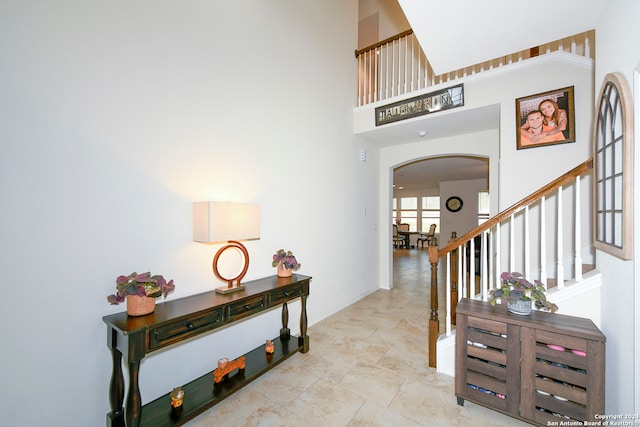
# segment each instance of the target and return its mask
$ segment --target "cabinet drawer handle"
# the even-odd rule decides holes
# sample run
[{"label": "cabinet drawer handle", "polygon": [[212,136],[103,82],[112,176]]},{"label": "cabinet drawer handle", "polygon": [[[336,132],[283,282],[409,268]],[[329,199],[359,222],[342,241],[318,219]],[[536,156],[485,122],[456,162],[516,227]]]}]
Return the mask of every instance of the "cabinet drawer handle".
[{"label": "cabinet drawer handle", "polygon": [[189,330],[193,329],[194,328],[194,324],[192,322],[188,322],[186,326]]},{"label": "cabinet drawer handle", "polygon": [[290,295],[288,291],[285,291],[284,294],[285,297],[288,297]]},{"label": "cabinet drawer handle", "polygon": [[245,310],[249,310],[251,308],[250,305],[245,305],[244,308]]}]

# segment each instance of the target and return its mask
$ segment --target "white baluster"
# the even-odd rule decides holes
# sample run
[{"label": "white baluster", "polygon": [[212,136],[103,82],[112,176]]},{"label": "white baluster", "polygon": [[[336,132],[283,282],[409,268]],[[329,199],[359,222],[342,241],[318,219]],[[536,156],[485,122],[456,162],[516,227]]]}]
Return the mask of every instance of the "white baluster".
[{"label": "white baluster", "polygon": [[515,219],[513,213],[510,217],[509,246],[509,272],[515,272],[515,223],[514,225]]},{"label": "white baluster", "polygon": [[378,51],[379,50],[375,49],[372,54],[373,58],[373,70],[374,78],[373,76],[374,94],[374,101],[376,101],[380,99],[380,95],[379,90],[380,90],[379,83],[379,73],[378,75],[379,63]]},{"label": "white baluster", "polygon": [[502,268],[501,263],[501,251],[502,247],[501,236],[501,223],[496,224],[495,248],[495,276],[494,280],[497,287],[500,282],[500,276]]},{"label": "white baluster", "polygon": [[458,246],[457,251],[458,255],[457,260],[458,266],[457,271],[458,279],[457,284],[458,282],[458,289],[459,295],[465,296],[467,295],[465,283],[463,281],[463,267],[462,250],[462,246]]},{"label": "white baluster", "polygon": [[362,55],[359,55],[357,59],[358,65],[358,87],[357,92],[358,90],[357,99],[357,106],[359,106],[363,105],[362,98],[361,100],[362,94],[362,88],[363,72],[362,61],[361,59]]},{"label": "white baluster", "polygon": [[481,249],[480,253],[481,259],[481,276],[482,298],[484,301],[488,301],[488,284],[487,275],[488,271],[487,260],[487,233],[483,232],[481,235]]},{"label": "white baluster", "polygon": [[557,196],[557,227],[558,231],[557,240],[557,285],[558,289],[562,289],[564,286],[564,276],[563,253],[563,214],[562,197],[563,187],[559,185]]},{"label": "white baluster", "polygon": [[575,258],[574,262],[575,268],[575,278],[577,281],[582,280],[582,265],[583,263],[581,255],[581,205],[580,182],[580,176],[577,176],[575,183],[575,215],[574,222],[575,244]]},{"label": "white baluster", "polygon": [[495,288],[495,284],[493,280],[495,267],[494,262],[494,258],[493,253],[495,245],[493,238],[493,234],[490,228],[487,232],[487,242],[488,264],[488,269],[487,273],[488,283],[488,289],[490,290]]},{"label": "white baluster", "polygon": [[403,61],[400,62],[403,66],[404,73],[403,84],[402,83],[403,88],[403,92],[401,93],[407,93],[408,89],[408,69],[407,65],[408,61],[408,41],[406,37],[402,39],[402,40],[404,56]]},{"label": "white baluster", "polygon": [[445,325],[446,335],[449,336],[451,335],[451,314],[452,310],[451,305],[451,276],[450,272],[451,262],[451,252],[446,253],[446,276],[445,281],[446,285],[445,292],[445,304],[446,308],[445,321]]},{"label": "white baluster", "polygon": [[371,96],[369,86],[370,77],[369,60],[370,54],[368,51],[366,54],[365,52],[364,67],[364,82],[365,97],[366,103],[370,103],[371,101]]},{"label": "white baluster", "polygon": [[411,91],[415,90],[415,82],[414,63],[414,59],[416,54],[415,43],[415,38],[411,36],[411,55],[410,59],[411,69],[411,81],[410,88],[411,86]]},{"label": "white baluster", "polygon": [[472,238],[469,242],[469,267],[470,285],[473,285],[473,290],[475,294],[475,242]]},{"label": "white baluster", "polygon": [[[465,247],[466,246],[462,245],[459,247],[460,251],[459,257],[462,258],[462,272],[467,272],[466,271],[467,269],[468,259],[466,253]],[[467,291],[467,295],[469,295],[469,298],[474,298],[474,296],[471,291],[471,290],[470,286],[469,288],[468,275],[465,273],[462,276],[462,282],[464,287]]]},{"label": "white baluster", "polygon": [[524,211],[524,243],[523,241],[524,249],[524,273],[525,277],[530,278],[531,276],[531,264],[530,257],[531,259],[530,248],[530,235],[529,206],[525,206]]},{"label": "white baluster", "polygon": [[393,83],[394,73],[393,69],[394,65],[394,41],[387,45],[386,62],[386,66],[387,72],[386,70],[387,78],[386,89],[387,95],[386,93],[386,98],[393,97]]},{"label": "white baluster", "polygon": [[540,280],[547,288],[547,262],[546,258],[547,256],[546,251],[547,247],[546,240],[546,197],[542,196],[540,200],[540,211],[541,213],[540,224]]}]

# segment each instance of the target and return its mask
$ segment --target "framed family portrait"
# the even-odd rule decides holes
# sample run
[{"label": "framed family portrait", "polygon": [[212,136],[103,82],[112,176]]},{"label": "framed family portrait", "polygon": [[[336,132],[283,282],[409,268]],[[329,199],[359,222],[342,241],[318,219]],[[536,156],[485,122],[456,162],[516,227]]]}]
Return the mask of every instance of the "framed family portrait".
[{"label": "framed family portrait", "polygon": [[563,88],[516,99],[516,137],[518,150],[556,144],[575,142],[574,86]]}]

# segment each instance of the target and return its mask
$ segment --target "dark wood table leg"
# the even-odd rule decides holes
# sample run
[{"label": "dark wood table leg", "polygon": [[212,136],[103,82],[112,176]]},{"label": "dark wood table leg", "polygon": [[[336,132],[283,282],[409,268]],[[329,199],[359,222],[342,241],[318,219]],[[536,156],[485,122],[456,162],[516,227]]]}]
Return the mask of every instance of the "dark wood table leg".
[{"label": "dark wood table leg", "polygon": [[126,427],[139,427],[141,415],[141,397],[139,387],[139,373],[140,361],[129,362],[129,388],[125,410]]},{"label": "dark wood table leg", "polygon": [[121,366],[122,354],[116,349],[112,349],[112,360],[113,364],[112,371],[112,375],[110,383],[109,396],[111,409],[111,413],[108,414],[108,425],[114,427],[124,427],[124,412],[123,408],[124,394],[124,379]]},{"label": "dark wood table leg", "polygon": [[122,369],[122,354],[117,348],[117,332],[113,329],[109,328],[108,333],[108,347],[110,348],[112,356],[112,373],[109,388],[109,396],[111,411],[107,416],[107,427],[124,427],[124,410],[123,406],[124,398],[124,379]]},{"label": "dark wood table leg", "polygon": [[289,339],[290,337],[290,330],[288,326],[289,315],[287,302],[283,302],[282,315],[282,327],[280,331],[280,337],[283,339]]},{"label": "dark wood table leg", "polygon": [[307,328],[308,322],[306,308],[306,304],[307,296],[302,294],[301,298],[301,302],[302,308],[301,306],[300,325],[300,332],[299,343],[302,347],[301,353],[305,353],[309,351],[309,337],[307,334]]}]

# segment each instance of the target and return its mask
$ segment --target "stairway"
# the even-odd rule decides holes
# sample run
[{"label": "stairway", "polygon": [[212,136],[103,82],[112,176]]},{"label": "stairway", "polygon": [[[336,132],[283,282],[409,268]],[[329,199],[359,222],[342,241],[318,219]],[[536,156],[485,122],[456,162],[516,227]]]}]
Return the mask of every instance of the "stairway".
[{"label": "stairway", "polygon": [[[595,260],[591,227],[582,227],[583,219],[590,217],[590,189],[581,188],[581,180],[592,172],[593,160],[589,159],[462,236],[439,249],[435,241],[429,247],[429,261],[431,265],[431,308],[429,324],[429,364],[445,373],[449,362],[453,363],[448,354],[455,326],[455,311],[458,299],[465,297],[487,301],[490,290],[499,286],[501,273],[505,271],[522,272],[529,281],[538,280],[547,285],[549,299],[559,305],[562,313],[592,318],[596,326],[600,324],[599,308],[601,277],[594,264]],[[445,306],[441,313],[438,303],[438,291],[445,292]],[[564,307],[560,306],[559,301],[565,302]],[[443,274],[437,271],[443,267]],[[591,307],[595,300],[596,307]]]}]

